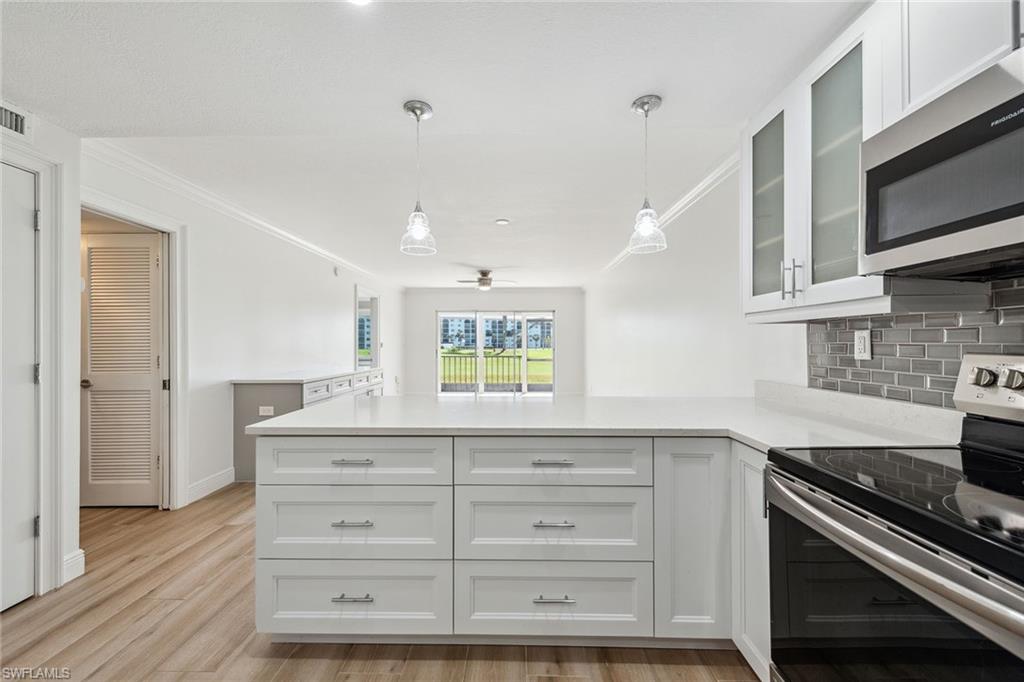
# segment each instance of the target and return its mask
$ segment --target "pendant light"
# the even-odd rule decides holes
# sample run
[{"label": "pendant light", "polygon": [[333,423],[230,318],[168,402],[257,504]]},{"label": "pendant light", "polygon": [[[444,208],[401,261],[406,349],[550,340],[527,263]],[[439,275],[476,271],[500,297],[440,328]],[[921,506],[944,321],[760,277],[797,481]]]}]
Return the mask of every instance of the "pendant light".
[{"label": "pendant light", "polygon": [[416,202],[414,210],[410,215],[406,231],[401,240],[400,245],[401,252],[407,255],[422,256],[434,255],[437,251],[436,242],[430,231],[428,218],[421,208],[420,199],[420,122],[432,118],[433,112],[432,107],[427,102],[416,100],[411,100],[403,103],[403,110],[416,120]]},{"label": "pendant light", "polygon": [[648,118],[650,113],[660,107],[662,100],[659,95],[649,94],[640,97],[633,101],[631,107],[634,112],[643,116],[644,120],[644,136],[643,157],[644,173],[643,177],[644,193],[644,201],[640,210],[637,214],[633,233],[630,238],[627,250],[629,254],[645,254],[658,252],[667,249],[666,237],[660,228],[657,213],[651,206],[648,195]]}]

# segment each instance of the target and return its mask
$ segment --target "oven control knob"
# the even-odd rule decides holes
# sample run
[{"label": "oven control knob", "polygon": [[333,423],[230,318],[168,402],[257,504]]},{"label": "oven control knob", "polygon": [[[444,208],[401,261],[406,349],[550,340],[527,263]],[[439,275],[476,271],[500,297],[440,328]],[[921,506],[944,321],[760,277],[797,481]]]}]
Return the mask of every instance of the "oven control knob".
[{"label": "oven control knob", "polygon": [[1005,387],[1014,390],[1024,390],[1024,372],[1017,369],[1007,367],[1002,369],[998,381],[998,386]]},{"label": "oven control knob", "polygon": [[991,386],[997,382],[998,376],[993,370],[982,367],[972,367],[968,377],[970,383],[978,386],[985,387]]}]

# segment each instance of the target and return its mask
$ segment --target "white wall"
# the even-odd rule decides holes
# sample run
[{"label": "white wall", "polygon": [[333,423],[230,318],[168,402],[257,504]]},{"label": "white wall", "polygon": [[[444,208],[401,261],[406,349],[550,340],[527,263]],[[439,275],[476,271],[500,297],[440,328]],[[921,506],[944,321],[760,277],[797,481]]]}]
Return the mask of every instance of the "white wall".
[{"label": "white wall", "polygon": [[213,208],[200,196],[176,186],[173,176],[164,177],[150,168],[142,172],[130,163],[123,163],[106,148],[95,149],[86,141],[82,163],[83,196],[108,196],[162,215],[187,227],[188,340],[189,378],[188,445],[190,497],[207,492],[218,483],[233,480],[232,455],[232,380],[322,366],[346,370],[354,368],[354,288],[357,282],[381,293],[383,354],[386,392],[394,392],[401,362],[401,292],[371,278],[337,266],[328,259],[258,229],[236,215]]},{"label": "white wall", "polygon": [[669,249],[658,254],[629,257],[617,267],[590,282],[586,288],[586,370],[588,393],[602,395],[752,396],[755,378],[806,385],[806,335],[804,325],[749,325],[743,320],[739,271],[739,201],[738,180],[735,172],[666,228]]},{"label": "white wall", "polygon": [[517,288],[513,287],[481,292],[473,288],[410,288],[405,290],[404,338],[405,372],[402,392],[406,394],[436,394],[437,313],[451,311],[465,312],[480,311],[555,311],[555,393],[579,394],[585,391],[584,352],[584,292],[577,288]]}]

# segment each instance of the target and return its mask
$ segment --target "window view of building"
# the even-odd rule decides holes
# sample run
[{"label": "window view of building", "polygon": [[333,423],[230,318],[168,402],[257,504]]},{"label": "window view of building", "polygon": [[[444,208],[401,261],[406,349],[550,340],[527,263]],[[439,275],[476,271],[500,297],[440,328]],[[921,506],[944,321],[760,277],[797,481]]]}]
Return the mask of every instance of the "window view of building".
[{"label": "window view of building", "polygon": [[554,316],[552,312],[532,313],[440,313],[438,321],[439,347],[438,390],[443,393],[552,393],[554,382]]}]

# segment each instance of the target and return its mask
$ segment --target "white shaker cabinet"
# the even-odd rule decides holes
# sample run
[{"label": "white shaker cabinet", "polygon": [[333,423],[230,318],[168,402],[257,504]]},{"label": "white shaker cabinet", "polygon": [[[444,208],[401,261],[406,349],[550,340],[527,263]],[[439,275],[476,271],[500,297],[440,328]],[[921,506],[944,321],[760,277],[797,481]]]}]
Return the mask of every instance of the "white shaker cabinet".
[{"label": "white shaker cabinet", "polygon": [[731,464],[731,490],[732,594],[732,640],[762,681],[769,680],[770,643],[770,625],[768,526],[765,508],[763,475],[767,461],[766,454],[733,440]]},{"label": "white shaker cabinet", "polygon": [[730,599],[729,532],[728,513],[730,440],[726,438],[658,438],[654,440],[655,497],[655,591],[658,596],[655,605],[655,636],[689,638],[729,638]]},{"label": "white shaker cabinet", "polygon": [[[750,322],[790,322],[845,316],[986,308],[987,294],[984,285],[857,275],[861,215],[860,180],[860,144],[893,123],[919,103],[934,98],[1010,51],[1013,45],[1010,0],[987,2],[937,2],[905,0],[873,3],[759,113],[752,117],[740,141],[741,264],[744,312]],[[947,50],[947,43],[962,54],[938,58],[929,53]],[[958,38],[933,36],[933,32],[954,32],[966,27]],[[941,65],[950,75],[938,75]]]},{"label": "white shaker cabinet", "polygon": [[1015,0],[973,0],[969,2],[954,2],[934,0],[902,0],[901,38],[903,67],[902,111],[904,115],[928,102],[991,65],[1020,45],[1020,25],[1015,16]]}]

